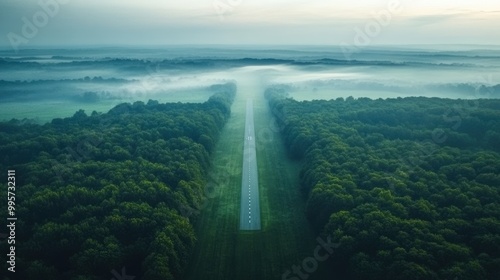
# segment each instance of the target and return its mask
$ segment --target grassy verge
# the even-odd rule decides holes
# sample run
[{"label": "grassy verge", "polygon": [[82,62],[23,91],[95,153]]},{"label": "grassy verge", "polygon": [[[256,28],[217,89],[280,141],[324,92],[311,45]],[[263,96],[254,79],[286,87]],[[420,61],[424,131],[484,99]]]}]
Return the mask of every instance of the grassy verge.
[{"label": "grassy verge", "polygon": [[242,150],[242,142],[244,130],[245,112],[245,103],[237,98],[232,107],[232,115],[222,132],[216,147],[212,162],[213,169],[210,175],[212,189],[208,192],[209,196],[203,209],[200,219],[197,224],[197,231],[198,241],[187,275],[187,279],[229,279],[234,276],[230,268],[234,267],[235,244],[237,243],[239,221],[241,177],[241,169],[243,157]]}]

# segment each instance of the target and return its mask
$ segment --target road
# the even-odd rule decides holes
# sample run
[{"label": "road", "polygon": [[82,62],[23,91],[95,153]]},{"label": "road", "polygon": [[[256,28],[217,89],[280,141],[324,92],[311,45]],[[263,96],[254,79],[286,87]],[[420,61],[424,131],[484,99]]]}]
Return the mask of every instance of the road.
[{"label": "road", "polygon": [[255,141],[254,121],[253,112],[253,103],[251,99],[248,99],[246,106],[246,116],[244,142],[244,149],[241,192],[240,224],[240,230],[261,230],[261,225],[259,195],[258,174]]}]

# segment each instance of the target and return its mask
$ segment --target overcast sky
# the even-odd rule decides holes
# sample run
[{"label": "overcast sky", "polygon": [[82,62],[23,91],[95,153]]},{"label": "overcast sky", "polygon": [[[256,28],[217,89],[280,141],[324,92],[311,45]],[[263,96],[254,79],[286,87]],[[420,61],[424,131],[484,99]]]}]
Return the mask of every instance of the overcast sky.
[{"label": "overcast sky", "polygon": [[[0,0],[0,45],[4,47],[15,43],[22,48],[41,46],[138,45],[209,44],[335,45],[424,44],[479,44],[500,45],[500,1],[496,0],[438,0],[382,0],[217,0],[22,0]],[[39,3],[49,3],[45,8]],[[376,21],[377,14],[382,16]]]}]

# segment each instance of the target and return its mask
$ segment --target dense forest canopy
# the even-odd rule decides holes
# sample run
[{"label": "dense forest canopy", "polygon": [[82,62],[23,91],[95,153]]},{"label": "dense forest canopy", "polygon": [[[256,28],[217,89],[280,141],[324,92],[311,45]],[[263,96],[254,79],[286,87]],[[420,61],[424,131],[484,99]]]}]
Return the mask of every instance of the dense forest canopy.
[{"label": "dense forest canopy", "polygon": [[348,279],[500,279],[500,100],[454,100],[434,98],[405,98],[373,100],[366,98],[298,102],[287,97],[285,88],[275,87],[267,90],[266,94],[291,156],[302,160],[301,186],[307,199],[307,215],[315,230],[341,244],[332,257],[332,274],[341,275]]},{"label": "dense forest canopy", "polygon": [[[212,86],[214,95],[203,104],[161,103],[151,100],[147,103],[121,104],[104,114],[94,112],[89,116],[83,111],[76,112],[73,117],[55,120],[43,126],[15,121],[0,123],[0,170],[15,169],[17,174],[16,209],[20,218],[17,224],[17,266],[16,276],[20,279],[111,279],[111,271],[126,268],[127,275],[133,275],[140,279],[178,279],[183,273],[196,240],[192,225],[203,202],[211,153],[218,138],[219,132],[228,119],[236,88],[234,84]],[[2,252],[7,252],[7,243],[1,243]]]}]

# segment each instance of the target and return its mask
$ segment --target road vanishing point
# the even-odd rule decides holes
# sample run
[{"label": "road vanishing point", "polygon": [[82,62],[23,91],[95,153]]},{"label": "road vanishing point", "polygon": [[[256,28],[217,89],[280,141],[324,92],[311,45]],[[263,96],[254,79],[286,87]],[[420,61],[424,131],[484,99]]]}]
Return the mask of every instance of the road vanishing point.
[{"label": "road vanishing point", "polygon": [[254,126],[253,105],[253,101],[248,98],[246,106],[246,118],[244,139],[243,160],[241,195],[240,224],[240,230],[261,230],[261,225],[259,195],[258,174],[257,167],[256,146]]}]

